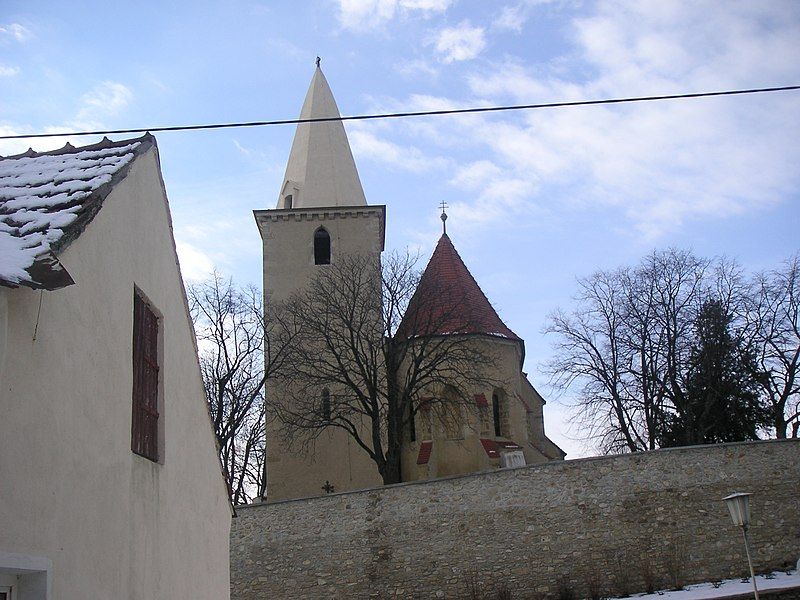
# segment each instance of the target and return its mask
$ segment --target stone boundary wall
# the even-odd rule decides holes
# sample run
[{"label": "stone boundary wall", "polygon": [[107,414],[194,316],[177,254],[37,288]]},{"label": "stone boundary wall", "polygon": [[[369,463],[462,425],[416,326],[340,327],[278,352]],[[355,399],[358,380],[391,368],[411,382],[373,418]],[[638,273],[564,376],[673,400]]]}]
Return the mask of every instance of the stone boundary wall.
[{"label": "stone boundary wall", "polygon": [[473,583],[485,594],[506,585],[515,598],[557,598],[565,588],[579,595],[612,594],[741,576],[747,572],[741,533],[733,526],[722,498],[735,491],[751,492],[751,541],[756,572],[793,567],[800,554],[800,440],[769,441],[682,448],[616,456],[552,462],[541,465],[350,492],[321,497],[238,507],[231,534],[231,579],[233,600],[296,598],[471,598],[468,588]]}]

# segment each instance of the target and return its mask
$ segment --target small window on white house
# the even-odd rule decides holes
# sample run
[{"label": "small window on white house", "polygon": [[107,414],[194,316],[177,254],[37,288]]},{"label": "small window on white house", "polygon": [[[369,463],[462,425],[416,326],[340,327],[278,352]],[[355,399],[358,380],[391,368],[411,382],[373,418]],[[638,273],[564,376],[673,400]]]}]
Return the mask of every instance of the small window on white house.
[{"label": "small window on white house", "polygon": [[159,374],[160,370],[159,357],[159,319],[155,312],[139,292],[134,290],[133,338],[133,380],[132,403],[132,427],[131,448],[133,452],[155,462],[159,462]]},{"label": "small window on white house", "polygon": [[331,263],[331,243],[330,236],[326,229],[321,227],[315,231],[313,243],[314,245],[314,265],[326,265]]}]

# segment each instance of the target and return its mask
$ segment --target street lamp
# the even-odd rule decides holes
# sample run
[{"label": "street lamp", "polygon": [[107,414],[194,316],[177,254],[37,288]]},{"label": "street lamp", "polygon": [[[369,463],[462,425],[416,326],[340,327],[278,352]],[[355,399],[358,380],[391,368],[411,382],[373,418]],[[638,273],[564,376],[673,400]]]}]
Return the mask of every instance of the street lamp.
[{"label": "street lamp", "polygon": [[735,493],[728,496],[723,499],[726,503],[734,525],[741,527],[743,535],[747,558],[754,590],[755,599],[759,600],[758,591],[750,553],[747,532],[750,521],[749,493]]}]

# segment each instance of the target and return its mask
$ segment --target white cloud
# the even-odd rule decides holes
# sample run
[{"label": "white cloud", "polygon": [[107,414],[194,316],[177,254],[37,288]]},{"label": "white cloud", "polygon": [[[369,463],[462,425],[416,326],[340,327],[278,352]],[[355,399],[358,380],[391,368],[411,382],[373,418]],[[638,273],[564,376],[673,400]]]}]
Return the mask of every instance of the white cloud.
[{"label": "white cloud", "polygon": [[340,0],[340,21],[344,27],[352,29],[361,29],[380,26],[393,18],[396,10],[396,0]]},{"label": "white cloud", "polygon": [[409,77],[415,77],[420,75],[424,75],[434,77],[438,75],[438,70],[425,60],[420,59],[419,59],[401,61],[395,65],[395,71],[404,76]]},{"label": "white cloud", "polygon": [[516,101],[524,103],[532,103],[540,101],[544,98],[555,99],[552,95],[555,87],[559,87],[556,91],[560,93],[559,100],[564,98],[565,86],[554,86],[554,83],[536,78],[522,65],[510,61],[487,71],[468,75],[467,80],[472,92],[480,96],[489,97],[511,97]]},{"label": "white cloud", "polygon": [[465,20],[456,26],[442,29],[436,37],[435,48],[442,62],[449,63],[474,59],[487,47],[483,28],[471,26],[469,22]]},{"label": "white cloud", "polygon": [[444,12],[453,2],[453,0],[400,0],[400,6],[410,10],[418,10],[436,12]]},{"label": "white cloud", "polygon": [[494,29],[512,31],[520,33],[527,19],[525,6],[521,4],[504,6],[498,17],[493,21],[492,25]]},{"label": "white cloud", "polygon": [[[126,108],[134,95],[124,84],[106,81],[92,89],[81,97],[77,112],[72,119],[65,119],[61,124],[33,127],[28,124],[6,122],[0,125],[0,134],[9,136],[38,133],[59,134],[63,132],[101,129],[105,127],[104,118],[117,114]],[[25,138],[17,140],[0,140],[0,155],[10,155],[24,152],[30,147],[37,151],[48,151],[63,147],[67,143],[77,146],[84,145],[100,141],[100,136],[93,139],[85,136],[59,136],[44,138]]]},{"label": "white cloud", "polygon": [[504,6],[500,13],[492,23],[492,29],[499,31],[511,31],[517,33],[521,33],[525,24],[530,18],[535,8],[545,5],[565,5],[569,3],[568,0],[522,0],[516,3]]},{"label": "white cloud", "polygon": [[271,163],[270,157],[259,149],[248,146],[242,143],[237,139],[232,139],[233,144],[241,157],[245,160],[245,162],[256,167],[261,170]]},{"label": "white cloud", "polygon": [[252,158],[253,154],[252,150],[244,146],[237,140],[233,138],[233,142],[238,151],[246,158]]},{"label": "white cloud", "polygon": [[419,14],[426,17],[434,13],[444,12],[455,0],[339,0],[339,15],[340,21],[345,28],[360,30],[380,28],[397,16],[408,16],[414,14]]},{"label": "white cloud", "polygon": [[81,99],[82,106],[78,114],[78,119],[96,119],[103,116],[112,116],[117,114],[127,107],[131,100],[133,95],[129,88],[123,84],[112,81],[104,81],[87,93]]},{"label": "white cloud", "polygon": [[[497,205],[512,210],[550,210],[556,197],[561,211],[593,212],[616,221],[620,229],[649,243],[691,221],[714,221],[735,215],[755,214],[797,193],[800,175],[795,166],[800,160],[800,116],[796,109],[796,92],[762,95],[531,111],[465,118],[429,120],[417,128],[417,144],[457,145],[482,158],[451,178],[450,184],[469,191],[463,207],[492,219]],[[572,22],[568,48],[551,63],[525,63],[512,58],[472,71],[467,80],[475,99],[466,104],[543,102],[764,86],[800,80],[800,64],[794,58],[800,33],[800,13],[789,3],[730,2],[722,12],[714,1],[693,3],[665,2],[656,5],[628,0],[615,0]],[[448,105],[448,98],[435,98],[436,104]],[[416,97],[405,104],[421,104]]]},{"label": "white cloud", "polygon": [[176,244],[181,270],[184,280],[189,281],[200,281],[208,278],[214,269],[213,261],[203,252],[196,247],[186,242],[179,241]]},{"label": "white cloud", "polygon": [[488,160],[480,160],[468,164],[458,169],[455,175],[450,181],[451,185],[468,190],[475,190],[484,186],[487,181],[500,175],[502,171],[496,164]]},{"label": "white cloud", "polygon": [[353,129],[349,134],[349,140],[354,154],[360,159],[372,160],[386,164],[397,169],[418,173],[442,167],[447,163],[443,158],[427,156],[417,148],[412,146],[403,146],[379,138],[375,135],[362,129]]},{"label": "white cloud", "polygon": [[7,66],[0,63],[0,77],[11,77],[17,75],[19,72],[19,68],[11,66]]},{"label": "white cloud", "polygon": [[473,192],[474,196],[470,201],[454,202],[451,206],[451,212],[461,227],[480,226],[522,214],[526,217],[530,217],[532,213],[544,214],[541,208],[527,200],[535,191],[537,186],[534,179],[518,173],[513,169],[501,168],[490,161],[480,160],[460,169],[450,181],[451,185]]},{"label": "white cloud", "polygon": [[18,23],[11,23],[11,24],[0,26],[0,37],[7,37],[12,38],[16,41],[21,43],[27,41],[32,35],[29,29]]}]

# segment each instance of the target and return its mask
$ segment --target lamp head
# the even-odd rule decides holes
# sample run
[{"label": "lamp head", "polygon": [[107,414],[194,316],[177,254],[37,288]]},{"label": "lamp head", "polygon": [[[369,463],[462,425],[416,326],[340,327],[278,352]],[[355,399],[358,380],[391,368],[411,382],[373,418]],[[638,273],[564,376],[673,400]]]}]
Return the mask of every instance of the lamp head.
[{"label": "lamp head", "polygon": [[730,495],[724,498],[734,524],[741,527],[746,527],[750,522],[749,498],[751,494],[738,492]]}]

